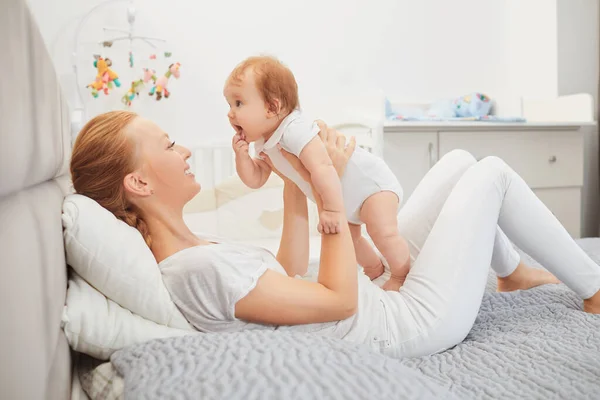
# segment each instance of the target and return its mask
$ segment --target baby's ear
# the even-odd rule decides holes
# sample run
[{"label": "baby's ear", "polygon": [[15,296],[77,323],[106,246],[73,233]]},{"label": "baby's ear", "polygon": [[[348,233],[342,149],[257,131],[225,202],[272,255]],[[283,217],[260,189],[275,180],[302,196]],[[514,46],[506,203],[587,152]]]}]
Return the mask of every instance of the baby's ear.
[{"label": "baby's ear", "polygon": [[272,99],[268,105],[267,110],[269,117],[273,117],[278,116],[281,110],[281,103],[279,99]]}]

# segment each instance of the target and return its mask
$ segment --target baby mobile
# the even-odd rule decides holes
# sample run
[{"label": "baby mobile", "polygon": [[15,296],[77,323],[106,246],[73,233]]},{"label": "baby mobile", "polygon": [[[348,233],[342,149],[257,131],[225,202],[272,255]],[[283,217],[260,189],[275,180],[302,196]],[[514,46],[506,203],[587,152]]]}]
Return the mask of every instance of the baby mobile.
[{"label": "baby mobile", "polygon": [[[148,68],[142,68],[141,73],[142,74],[141,78],[132,81],[130,86],[120,100],[126,105],[130,107],[132,103],[146,87],[147,85],[151,86],[147,94],[151,96],[156,96],[157,101],[170,96],[170,92],[167,88],[170,78],[173,77],[177,80],[180,76],[180,62],[169,64],[167,71],[163,75],[159,76],[156,75],[156,70]],[[151,59],[155,59],[155,55],[151,55]],[[171,53],[165,52],[166,55]]]},{"label": "baby mobile", "polygon": [[[172,61],[164,74],[158,76],[155,69],[147,68],[141,68],[139,78],[132,80],[121,98],[121,102],[129,108],[132,103],[144,90],[148,90],[148,95],[156,98],[157,101],[170,96],[168,86],[170,78],[179,79],[181,63]],[[111,91],[121,87],[121,82],[117,73],[113,68],[113,60],[95,53],[93,63],[96,73],[94,81],[87,85],[93,97],[98,98],[100,92],[110,96]],[[166,42],[162,39],[133,35],[133,27],[135,20],[135,9],[131,3],[128,10],[129,31],[105,28],[104,29],[118,32],[124,35],[100,42],[103,48],[110,48],[116,41],[129,40],[129,49],[128,64],[131,69],[135,67],[133,44],[134,40],[141,40],[153,48],[158,47],[152,42]],[[164,60],[172,58],[172,53],[164,50],[163,54]],[[150,54],[148,58],[149,62],[156,62],[157,54]]]},{"label": "baby mobile", "polygon": [[92,96],[96,98],[98,97],[98,92],[102,91],[105,95],[109,95],[109,90],[113,88],[113,82],[116,87],[121,86],[118,76],[110,67],[112,66],[112,61],[108,58],[104,58],[99,55],[94,55],[95,60],[93,64],[97,71],[97,73],[94,81],[86,86],[91,89]]}]

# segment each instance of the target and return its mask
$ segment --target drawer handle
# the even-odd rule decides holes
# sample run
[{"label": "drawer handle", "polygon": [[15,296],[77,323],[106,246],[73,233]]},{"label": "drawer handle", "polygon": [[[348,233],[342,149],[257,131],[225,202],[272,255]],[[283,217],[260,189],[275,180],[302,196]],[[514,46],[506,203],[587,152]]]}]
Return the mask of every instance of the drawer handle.
[{"label": "drawer handle", "polygon": [[550,162],[548,163],[555,163],[557,161],[557,157],[553,155],[553,156],[550,157],[548,161]]},{"label": "drawer handle", "polygon": [[432,168],[435,163],[435,161],[433,155],[433,143],[430,142],[428,145],[429,161],[429,167]]}]

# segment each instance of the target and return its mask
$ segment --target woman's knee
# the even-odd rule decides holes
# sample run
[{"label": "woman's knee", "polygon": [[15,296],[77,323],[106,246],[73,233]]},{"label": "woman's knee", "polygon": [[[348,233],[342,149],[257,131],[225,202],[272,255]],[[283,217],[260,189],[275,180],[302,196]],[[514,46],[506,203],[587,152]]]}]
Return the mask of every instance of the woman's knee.
[{"label": "woman's knee", "polygon": [[495,185],[499,184],[504,187],[509,184],[516,175],[516,174],[505,161],[498,157],[494,156],[488,156],[479,161],[473,168],[474,169],[473,173],[477,175],[485,181]]},{"label": "woman's knee", "polygon": [[452,162],[464,163],[471,165],[477,162],[476,158],[470,153],[468,151],[460,149],[455,149],[443,155],[440,161],[445,160],[452,160]]},{"label": "woman's knee", "polygon": [[484,168],[501,173],[507,172],[512,170],[504,160],[496,156],[487,156],[478,162],[482,169]]}]

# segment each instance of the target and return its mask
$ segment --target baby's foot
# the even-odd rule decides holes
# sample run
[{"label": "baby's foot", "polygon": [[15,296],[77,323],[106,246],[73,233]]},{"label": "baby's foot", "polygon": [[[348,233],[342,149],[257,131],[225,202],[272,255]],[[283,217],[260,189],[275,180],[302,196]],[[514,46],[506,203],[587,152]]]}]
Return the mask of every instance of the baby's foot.
[{"label": "baby's foot", "polygon": [[583,308],[585,312],[593,314],[600,314],[600,291],[595,294],[595,295],[588,299],[584,300]]},{"label": "baby's foot", "polygon": [[389,265],[390,269],[391,276],[389,280],[382,285],[382,288],[387,291],[398,291],[405,281],[410,270],[410,257],[401,267],[401,263],[394,263]]},{"label": "baby's foot", "polygon": [[369,266],[365,267],[363,266],[364,273],[371,279],[369,280],[373,280],[377,278],[383,274],[384,270],[384,266],[381,260],[380,260],[378,264],[373,266]]},{"label": "baby's foot", "polygon": [[509,276],[503,278],[497,277],[497,292],[508,292],[518,290],[524,290],[546,284],[557,284],[561,282],[553,275],[545,270],[537,269],[529,267],[522,263],[520,263],[516,270]]},{"label": "baby's foot", "polygon": [[406,279],[406,275],[404,276],[398,276],[392,275],[389,280],[382,285],[382,289],[383,289],[387,291],[398,291],[400,288],[404,283]]}]

